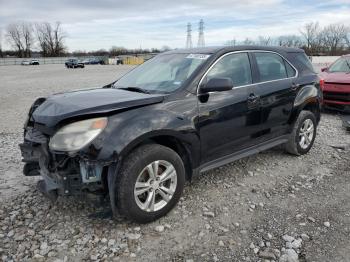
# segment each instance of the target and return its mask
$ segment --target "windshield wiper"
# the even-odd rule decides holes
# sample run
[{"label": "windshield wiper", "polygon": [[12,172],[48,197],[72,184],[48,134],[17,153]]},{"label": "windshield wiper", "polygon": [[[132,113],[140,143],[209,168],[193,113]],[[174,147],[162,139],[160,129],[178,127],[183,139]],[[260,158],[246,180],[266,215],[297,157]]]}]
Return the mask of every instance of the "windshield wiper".
[{"label": "windshield wiper", "polygon": [[129,91],[143,93],[147,94],[151,93],[147,90],[137,87],[120,87],[117,89],[127,90]]}]

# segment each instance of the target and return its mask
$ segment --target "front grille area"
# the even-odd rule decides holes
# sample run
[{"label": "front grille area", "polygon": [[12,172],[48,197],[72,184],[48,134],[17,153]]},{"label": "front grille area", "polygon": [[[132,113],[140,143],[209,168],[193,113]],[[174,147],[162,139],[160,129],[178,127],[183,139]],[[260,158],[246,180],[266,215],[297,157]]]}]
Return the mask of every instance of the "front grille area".
[{"label": "front grille area", "polygon": [[329,100],[343,102],[350,102],[350,93],[332,92],[324,91],[323,94],[324,100]]}]

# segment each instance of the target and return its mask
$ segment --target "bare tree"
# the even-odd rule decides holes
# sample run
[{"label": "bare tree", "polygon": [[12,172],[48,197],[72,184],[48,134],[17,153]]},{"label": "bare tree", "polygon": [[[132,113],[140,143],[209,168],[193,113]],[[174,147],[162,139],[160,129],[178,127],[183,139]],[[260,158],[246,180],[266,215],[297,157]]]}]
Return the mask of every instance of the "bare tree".
[{"label": "bare tree", "polygon": [[27,23],[23,22],[21,24],[21,28],[24,45],[24,56],[26,57],[30,57],[31,55],[31,47],[34,41],[33,34],[33,27],[31,23]]},{"label": "bare tree", "polygon": [[11,45],[15,48],[19,57],[23,57],[24,55],[24,45],[21,32],[21,28],[19,24],[18,23],[14,23],[8,25],[6,30],[7,32],[6,36],[9,43]]},{"label": "bare tree", "polygon": [[320,27],[318,22],[310,22],[312,23],[305,24],[303,28],[300,31],[300,32],[302,36],[305,40],[306,42],[306,46],[307,50],[311,53],[316,53],[320,51],[321,41],[322,37],[321,36],[322,31]]},{"label": "bare tree", "polygon": [[277,44],[280,46],[290,47],[294,47],[298,48],[302,47],[304,43],[300,37],[296,35],[285,35],[283,36],[279,36],[277,39]]},{"label": "bare tree", "polygon": [[31,47],[33,43],[34,39],[33,38],[33,28],[31,24],[32,23],[23,22],[19,22],[21,23],[13,23],[8,25],[7,28],[7,39],[10,44],[17,50],[17,53],[19,57],[30,57],[31,55]]},{"label": "bare tree", "polygon": [[350,28],[349,31],[346,36],[345,41],[347,47],[350,51]]},{"label": "bare tree", "polygon": [[168,46],[167,45],[163,45],[161,49],[161,52],[165,52],[170,50],[172,49]]},{"label": "bare tree", "polygon": [[331,55],[336,55],[338,49],[342,47],[343,47],[344,44],[347,38],[347,36],[349,32],[349,28],[347,27],[343,24],[331,24],[323,29],[323,37],[324,45],[327,50],[329,50]]},{"label": "bare tree", "polygon": [[243,42],[244,45],[253,45],[256,43],[254,41],[248,38],[246,38]]},{"label": "bare tree", "polygon": [[36,35],[42,55],[45,56],[60,56],[65,50],[64,44],[64,40],[66,36],[64,32],[61,27],[61,23],[57,22],[53,25],[47,22],[42,22],[44,23],[37,23],[35,26]]},{"label": "bare tree", "polygon": [[229,40],[225,42],[225,45],[228,46],[236,46],[236,42],[237,42],[235,38],[231,39],[233,40]]},{"label": "bare tree", "polygon": [[123,47],[113,46],[112,46],[109,51],[110,55],[112,56],[116,56],[120,55],[127,54],[127,49]]},{"label": "bare tree", "polygon": [[53,30],[54,48],[54,53],[57,57],[58,56],[64,52],[65,48],[63,43],[66,36],[65,32],[62,29],[61,24],[60,22],[56,22]]},{"label": "bare tree", "polygon": [[52,28],[51,24],[47,22],[42,22],[44,23],[39,23],[35,25],[36,35],[42,55],[45,56],[53,56],[54,50],[53,35]]},{"label": "bare tree", "polygon": [[272,40],[271,37],[268,37],[260,36],[259,35],[258,40],[259,45],[266,46],[268,46],[272,44]]}]

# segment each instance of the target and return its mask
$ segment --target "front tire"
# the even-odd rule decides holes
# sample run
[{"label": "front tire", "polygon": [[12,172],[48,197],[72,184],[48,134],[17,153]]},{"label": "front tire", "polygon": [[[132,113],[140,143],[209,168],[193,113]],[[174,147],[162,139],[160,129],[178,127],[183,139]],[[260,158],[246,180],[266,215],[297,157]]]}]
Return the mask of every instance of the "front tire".
[{"label": "front tire", "polygon": [[293,130],[287,143],[285,148],[288,153],[296,155],[302,155],[308,153],[313,146],[316,135],[317,123],[315,115],[310,111],[303,110],[300,113],[294,125]]},{"label": "front tire", "polygon": [[148,144],[140,147],[135,150],[128,156],[122,165],[120,171],[117,175],[116,197],[117,207],[120,214],[131,220],[141,223],[147,223],[155,220],[165,215],[175,206],[182,194],[185,181],[185,170],[184,165],[180,157],[176,152],[169,148],[158,144]]}]

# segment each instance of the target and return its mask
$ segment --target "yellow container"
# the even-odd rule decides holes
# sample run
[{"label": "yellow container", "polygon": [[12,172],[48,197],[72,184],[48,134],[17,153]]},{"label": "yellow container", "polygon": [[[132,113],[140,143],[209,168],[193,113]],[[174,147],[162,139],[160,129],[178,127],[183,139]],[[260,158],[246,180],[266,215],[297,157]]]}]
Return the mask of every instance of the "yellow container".
[{"label": "yellow container", "polygon": [[123,64],[132,65],[138,65],[144,63],[144,58],[142,57],[127,57],[123,59]]}]

